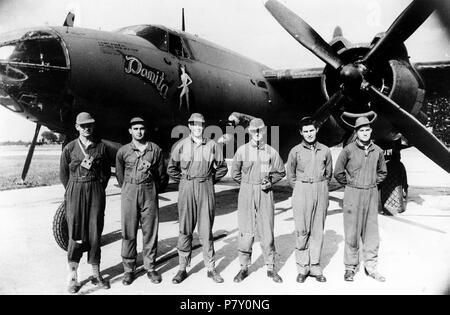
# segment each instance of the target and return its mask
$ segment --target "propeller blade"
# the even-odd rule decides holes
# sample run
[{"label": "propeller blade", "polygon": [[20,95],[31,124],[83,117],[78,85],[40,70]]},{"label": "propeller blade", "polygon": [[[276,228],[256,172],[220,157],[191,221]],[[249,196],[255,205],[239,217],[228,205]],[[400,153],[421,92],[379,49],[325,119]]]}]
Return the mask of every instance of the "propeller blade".
[{"label": "propeller blade", "polygon": [[297,41],[323,61],[335,69],[339,69],[343,64],[343,63],[328,43],[309,25],[302,19],[289,9],[277,1],[275,0],[268,0],[265,4],[266,9],[271,13],[281,26],[287,30]]},{"label": "propeller blade", "polygon": [[364,63],[371,63],[375,61],[386,52],[394,45],[405,42],[425,21],[432,13],[436,7],[436,0],[414,0],[397,18],[389,28],[384,37],[380,39],[370,51],[366,55],[363,60]]},{"label": "propeller blade", "polygon": [[369,91],[373,100],[376,100],[377,106],[377,111],[381,113],[386,117],[389,117],[390,121],[398,131],[402,133],[415,147],[441,167],[448,172],[450,172],[450,151],[423,125],[413,116],[402,108],[392,100],[372,86],[370,86]]},{"label": "propeller blade", "polygon": [[317,123],[317,126],[320,128],[328,119],[332,113],[335,108],[338,107],[341,101],[344,97],[344,96],[341,90],[340,90],[334,94],[333,95],[330,99],[315,112],[312,117]]},{"label": "propeller blade", "polygon": [[447,1],[438,1],[437,6],[436,12],[439,20],[448,37],[450,38],[450,3]]},{"label": "propeller blade", "polygon": [[32,158],[39,133],[40,132],[41,124],[38,123],[36,126],[35,133],[32,142],[30,146],[21,176],[23,182],[25,179],[27,175]]}]

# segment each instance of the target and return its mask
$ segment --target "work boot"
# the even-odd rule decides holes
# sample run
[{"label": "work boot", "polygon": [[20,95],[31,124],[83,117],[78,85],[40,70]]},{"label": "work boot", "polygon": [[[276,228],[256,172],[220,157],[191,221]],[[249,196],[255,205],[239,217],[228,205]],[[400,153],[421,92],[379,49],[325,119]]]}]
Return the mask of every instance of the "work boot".
[{"label": "work boot", "polygon": [[124,277],[122,281],[123,285],[127,286],[131,284],[134,280],[134,276],[133,272],[125,272]]},{"label": "work boot", "polygon": [[71,279],[68,286],[68,292],[72,294],[74,294],[78,292],[81,287],[78,282],[74,279]]},{"label": "work boot", "polygon": [[223,283],[224,281],[224,280],[220,275],[215,269],[214,269],[207,271],[207,277],[212,279],[214,282],[219,283]]},{"label": "work boot", "polygon": [[177,284],[181,283],[184,280],[188,277],[186,270],[179,270],[178,272],[172,280],[172,283]]},{"label": "work boot", "polygon": [[91,278],[91,283],[99,287],[100,288],[106,289],[110,289],[110,285],[109,281],[103,279],[101,275],[100,274],[100,265],[98,264],[92,264],[92,268],[93,274]]},{"label": "work boot", "polygon": [[281,277],[280,277],[276,271],[272,270],[268,270],[267,273],[267,275],[270,279],[271,277],[273,281],[277,283],[282,283],[283,281]]},{"label": "work boot", "polygon": [[73,294],[77,293],[80,289],[81,287],[76,278],[71,278],[69,282],[68,288],[68,292],[72,294]]},{"label": "work boot", "polygon": [[234,282],[239,283],[243,281],[248,275],[248,269],[246,268],[242,268],[234,278]]},{"label": "work boot", "polygon": [[347,270],[349,269],[345,270],[344,279],[345,281],[349,281],[350,282],[354,281],[355,272],[352,270]]},{"label": "work boot", "polygon": [[316,281],[321,282],[326,282],[326,277],[321,274],[319,275],[309,275],[312,277],[316,278]]},{"label": "work boot", "polygon": [[153,270],[147,272],[147,276],[151,281],[151,282],[155,284],[159,284],[162,280],[162,278],[157,271]]},{"label": "work boot", "polygon": [[299,273],[296,279],[297,282],[300,283],[304,283],[308,275],[303,274]]},{"label": "work boot", "polygon": [[378,271],[373,271],[369,273],[366,268],[365,271],[366,275],[380,282],[384,282],[386,281],[385,277],[381,275]]},{"label": "work boot", "polygon": [[78,292],[81,287],[78,281],[77,271],[79,263],[71,262],[69,264],[70,278],[67,290],[68,290],[69,293],[74,294]]},{"label": "work boot", "polygon": [[105,290],[110,289],[110,285],[109,281],[103,279],[101,275],[97,275],[99,276],[91,276],[91,283],[99,287],[100,288],[107,289]]}]

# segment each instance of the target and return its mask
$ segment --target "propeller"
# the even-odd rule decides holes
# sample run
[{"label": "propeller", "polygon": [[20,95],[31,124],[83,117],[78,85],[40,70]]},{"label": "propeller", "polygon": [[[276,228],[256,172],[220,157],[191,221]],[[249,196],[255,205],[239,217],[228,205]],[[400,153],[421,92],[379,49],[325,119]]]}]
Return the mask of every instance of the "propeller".
[{"label": "propeller", "polygon": [[376,101],[374,103],[377,111],[386,117],[390,117],[390,121],[399,132],[404,136],[417,148],[423,153],[448,172],[450,172],[450,152],[445,145],[440,142],[437,137],[427,130],[427,128],[422,124],[412,115],[401,107],[388,97],[371,85],[368,91],[372,100]]},{"label": "propeller", "polygon": [[443,0],[438,2],[437,3],[437,11],[436,9],[437,16],[441,24],[446,31],[448,37],[450,38],[450,2],[448,1]]},{"label": "propeller", "polygon": [[316,122],[318,128],[319,128],[327,121],[334,109],[338,107],[340,103],[344,98],[343,91],[339,90],[321,107],[314,113],[312,117]]},{"label": "propeller", "polygon": [[34,151],[38,136],[40,131],[41,126],[42,125],[38,123],[36,126],[35,131],[35,133],[26,158],[21,177],[22,181],[24,182],[28,172],[30,166]]},{"label": "propeller", "polygon": [[284,28],[301,44],[312,52],[323,61],[335,69],[339,69],[343,64],[343,63],[329,44],[308,24],[289,9],[275,0],[268,0],[265,4],[265,6],[268,10],[281,25]]},{"label": "propeller", "polygon": [[389,28],[385,35],[369,51],[362,59],[345,65],[332,47],[328,44],[302,19],[283,5],[275,0],[268,0],[265,5],[268,10],[283,27],[301,44],[330,66],[339,72],[340,88],[332,97],[314,113],[312,117],[317,120],[319,125],[323,124],[338,106],[344,98],[361,99],[361,96],[375,106],[376,111],[388,119],[396,129],[400,132],[423,153],[448,172],[450,172],[450,151],[412,115],[387,96],[378,90],[365,76],[368,72],[377,73],[377,68],[372,66],[386,54],[390,48],[401,44],[411,36],[436,8],[438,0],[414,0],[400,15]]},{"label": "propeller", "polygon": [[349,64],[342,67],[340,72],[341,88],[323,105],[314,113],[312,117],[317,123],[318,127],[322,126],[328,119],[336,108],[338,108],[341,102],[345,98],[345,94],[354,94],[356,90],[359,90],[363,81],[363,77],[360,70],[356,66]]},{"label": "propeller", "polygon": [[389,50],[392,46],[405,41],[420,27],[436,8],[436,0],[415,0],[401,13],[389,28],[386,33],[367,54],[363,59],[363,63],[368,64],[372,63],[376,61]]}]

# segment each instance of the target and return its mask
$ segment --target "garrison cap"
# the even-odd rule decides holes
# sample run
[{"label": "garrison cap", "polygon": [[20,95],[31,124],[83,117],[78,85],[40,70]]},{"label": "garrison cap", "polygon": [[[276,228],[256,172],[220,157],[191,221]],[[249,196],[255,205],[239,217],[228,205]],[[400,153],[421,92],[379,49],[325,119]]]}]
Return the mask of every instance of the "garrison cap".
[{"label": "garrison cap", "polygon": [[266,127],[264,121],[262,119],[258,118],[253,118],[250,122],[248,129],[250,131],[254,131],[260,129],[262,129]]},{"label": "garrison cap", "polygon": [[135,117],[131,119],[129,123],[130,127],[131,126],[135,124],[145,124],[144,118],[143,120],[141,117]]},{"label": "garrison cap", "polygon": [[95,123],[95,121],[89,113],[85,112],[82,112],[78,114],[76,118],[76,124],[80,125],[83,124]]},{"label": "garrison cap", "polygon": [[203,115],[199,113],[193,113],[190,117],[188,121],[189,122],[198,122],[205,123],[205,120]]}]

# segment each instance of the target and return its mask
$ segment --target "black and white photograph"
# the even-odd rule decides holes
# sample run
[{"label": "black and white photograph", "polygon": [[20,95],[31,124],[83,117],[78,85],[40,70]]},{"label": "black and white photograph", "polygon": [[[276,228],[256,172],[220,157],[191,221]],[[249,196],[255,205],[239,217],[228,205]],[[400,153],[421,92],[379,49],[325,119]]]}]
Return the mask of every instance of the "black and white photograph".
[{"label": "black and white photograph", "polygon": [[328,295],[449,295],[450,289],[450,2],[445,0],[92,0],[0,0],[0,295],[159,295],[179,297],[170,306],[175,310],[205,311],[268,310],[275,306],[267,296]]}]

